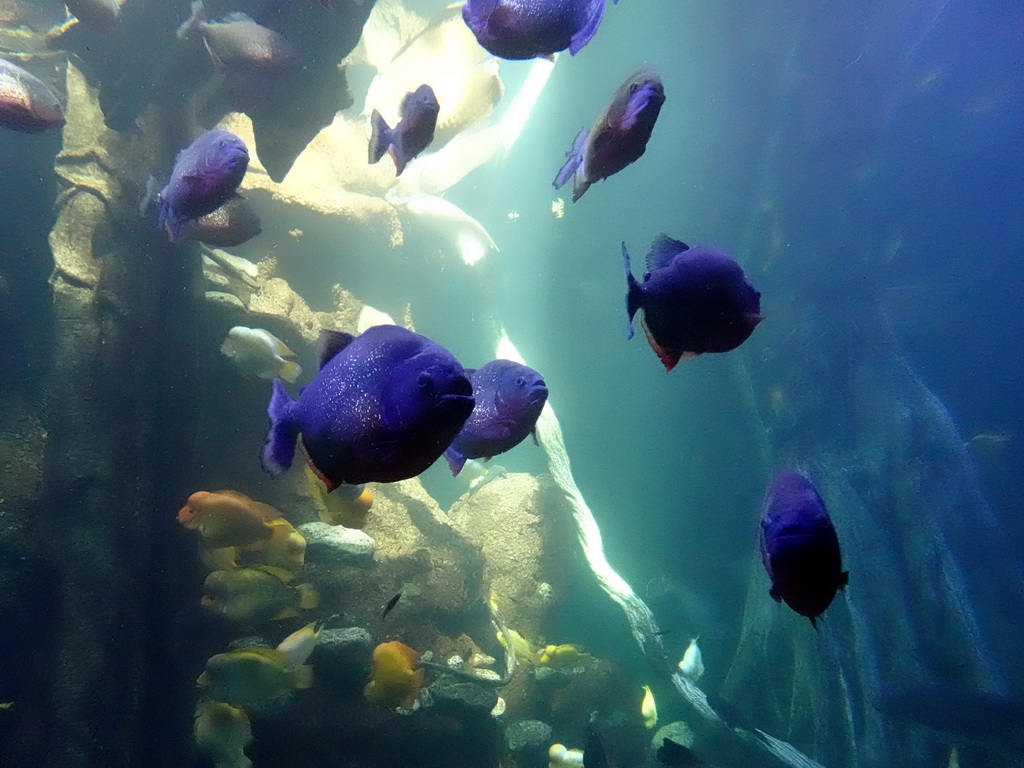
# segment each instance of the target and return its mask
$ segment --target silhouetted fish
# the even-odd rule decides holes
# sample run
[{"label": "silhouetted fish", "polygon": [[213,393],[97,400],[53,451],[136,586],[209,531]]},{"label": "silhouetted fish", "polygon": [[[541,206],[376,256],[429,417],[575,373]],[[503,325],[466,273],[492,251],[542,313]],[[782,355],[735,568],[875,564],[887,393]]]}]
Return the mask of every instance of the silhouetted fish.
[{"label": "silhouetted fish", "polygon": [[440,107],[432,89],[429,85],[423,84],[414,91],[406,93],[401,105],[401,120],[394,129],[390,128],[378,111],[374,109],[371,116],[372,134],[369,143],[369,161],[372,164],[377,162],[389,151],[396,167],[396,175],[401,175],[407,164],[425,149],[432,141]]},{"label": "silhouetted fish", "polygon": [[636,281],[631,272],[629,255],[624,242],[622,246],[627,278],[628,339],[633,337],[632,318],[638,310],[643,310],[642,325],[650,344],[668,371],[682,358],[709,352],[725,352],[734,349],[746,340],[761,320],[759,294],[749,282],[740,266],[724,251],[709,245],[688,246],[661,233],[655,240],[647,256],[647,270],[641,282]]},{"label": "silhouetted fish", "polygon": [[262,230],[261,220],[252,205],[241,195],[236,192],[228,201],[214,211],[186,224],[181,236],[193,239],[211,246],[222,248],[237,246],[260,234]]},{"label": "silhouetted fish", "polygon": [[770,595],[775,601],[784,601],[796,612],[807,617],[816,629],[816,619],[831,603],[837,591],[847,585],[848,573],[842,570],[841,552],[837,535],[823,501],[815,488],[807,478],[797,472],[788,470],[780,473],[769,488],[763,501],[760,540],[762,560],[772,584]]},{"label": "silhouetted fish", "polygon": [[65,0],[69,12],[77,18],[82,24],[88,28],[106,32],[114,29],[120,24],[120,7],[117,0]]},{"label": "silhouetted fish", "polygon": [[396,606],[402,596],[402,592],[398,592],[388,601],[381,614],[381,620],[385,619]]},{"label": "silhouetted fish", "polygon": [[556,189],[561,188],[569,179],[573,179],[573,202],[577,201],[593,183],[606,178],[622,170],[643,155],[665,99],[663,85],[657,73],[649,70],[642,70],[633,74],[619,87],[601,116],[591,129],[583,128],[577,135],[563,165],[552,184]]},{"label": "silhouetted fish", "polygon": [[301,54],[291,43],[278,33],[257,23],[244,13],[232,13],[219,22],[208,22],[205,18],[205,10],[202,0],[194,0],[191,6],[191,15],[177,30],[178,39],[187,37],[194,31],[198,31],[215,66],[235,73],[270,76],[279,76],[297,71],[301,65]]},{"label": "silhouetted fish", "polygon": [[463,18],[476,37],[481,46],[496,56],[513,60],[548,57],[567,48],[573,56],[588,43],[600,26],[605,7],[605,0],[467,0],[462,10]]},{"label": "silhouetted fish", "polygon": [[63,109],[53,91],[44,83],[29,72],[7,60],[0,59],[0,126],[22,133],[34,134],[63,127],[65,120]]},{"label": "silhouetted fish", "polygon": [[698,768],[709,765],[695,755],[690,749],[667,737],[663,739],[663,744],[657,750],[656,757],[661,764],[671,766],[678,766],[682,768]]}]

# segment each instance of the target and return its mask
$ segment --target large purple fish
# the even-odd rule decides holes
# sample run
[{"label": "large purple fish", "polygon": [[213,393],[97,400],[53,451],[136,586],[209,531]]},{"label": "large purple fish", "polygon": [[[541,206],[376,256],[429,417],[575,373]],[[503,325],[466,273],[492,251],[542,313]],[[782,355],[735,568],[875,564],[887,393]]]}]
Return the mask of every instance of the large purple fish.
[{"label": "large purple fish", "polygon": [[423,84],[414,91],[406,93],[400,107],[401,120],[394,129],[390,128],[378,111],[374,109],[371,116],[371,125],[372,133],[369,142],[369,163],[373,164],[379,161],[385,153],[389,151],[396,167],[396,175],[401,175],[407,164],[425,149],[433,140],[438,115],[440,108],[433,89],[428,84]]},{"label": "large purple fish", "polygon": [[65,122],[64,111],[52,90],[43,82],[22,68],[4,59],[0,59],[0,126],[22,133],[34,134],[62,127]]},{"label": "large purple fish", "polygon": [[848,583],[848,573],[842,570],[841,552],[837,535],[822,499],[810,481],[795,471],[788,470],[780,473],[769,488],[763,501],[760,540],[762,561],[772,583],[770,594],[775,601],[784,601],[796,612],[808,618],[816,628],[816,619],[831,603],[837,591]]},{"label": "large purple fish", "polygon": [[546,385],[539,373],[525,365],[507,360],[494,360],[469,373],[473,388],[473,395],[476,403],[473,412],[444,454],[454,475],[458,475],[467,459],[483,458],[487,459],[510,450],[532,433],[548,396]]},{"label": "large purple fish", "polygon": [[593,183],[606,178],[622,170],[643,155],[665,99],[663,85],[657,73],[649,70],[641,70],[630,76],[617,90],[602,115],[591,129],[583,128],[576,136],[565,163],[552,184],[557,189],[573,178],[573,202],[577,201]]},{"label": "large purple fish", "polygon": [[641,283],[633,277],[626,245],[622,244],[627,280],[628,339],[633,337],[632,319],[638,310],[643,309],[642,327],[652,348],[669,371],[684,357],[691,357],[707,352],[725,352],[734,349],[746,340],[763,317],[760,313],[760,295],[749,282],[740,266],[725,251],[709,245],[698,245],[692,248],[661,233],[655,240],[647,256],[647,270]]},{"label": "large purple fish", "polygon": [[343,483],[353,485],[371,481],[392,482],[417,476],[444,453],[473,410],[472,384],[456,358],[440,345],[398,325],[373,326],[357,337],[333,331],[321,331],[321,366],[317,375],[294,402],[276,378],[268,412],[271,424],[262,455],[264,469],[278,475],[291,466],[298,438],[311,467],[331,491]]},{"label": "large purple fish", "polygon": [[228,131],[216,129],[202,134],[178,154],[169,180],[158,196],[159,210],[158,225],[165,230],[172,241],[177,239],[185,223],[195,220],[220,208],[234,195],[246,172],[249,159],[247,148],[240,138]]},{"label": "large purple fish", "polygon": [[548,57],[567,48],[573,56],[586,45],[596,32],[602,20],[605,7],[605,0],[467,0],[462,10],[464,20],[482,47],[497,57],[514,60]]},{"label": "large purple fish", "polygon": [[182,40],[194,31],[198,31],[215,66],[232,74],[278,76],[294,73],[301,67],[302,58],[297,48],[275,31],[260,25],[244,13],[234,12],[218,22],[208,22],[205,18],[205,10],[202,0],[195,0],[191,5],[191,16],[178,28],[177,37]]}]

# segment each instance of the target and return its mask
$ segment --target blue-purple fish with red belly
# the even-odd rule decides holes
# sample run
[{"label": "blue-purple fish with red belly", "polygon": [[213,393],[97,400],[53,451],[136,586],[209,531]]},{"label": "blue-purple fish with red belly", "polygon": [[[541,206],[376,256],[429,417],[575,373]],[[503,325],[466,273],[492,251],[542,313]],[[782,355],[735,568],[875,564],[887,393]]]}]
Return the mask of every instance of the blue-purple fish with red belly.
[{"label": "blue-purple fish with red belly", "polygon": [[628,339],[633,337],[632,319],[638,310],[643,310],[642,326],[652,348],[669,372],[684,357],[691,357],[707,352],[725,352],[734,349],[744,342],[763,318],[760,312],[760,295],[749,282],[740,266],[724,251],[711,245],[697,245],[692,248],[661,233],[655,240],[647,257],[647,270],[640,283],[633,277],[626,245],[622,243],[627,280]]},{"label": "blue-purple fish with red belly", "polygon": [[769,488],[763,501],[760,537],[762,562],[771,581],[770,596],[777,601],[783,601],[799,614],[808,617],[816,629],[816,619],[831,605],[837,591],[848,584],[848,573],[842,570],[842,558],[837,534],[821,497],[811,482],[798,472],[787,470],[779,474]]},{"label": "blue-purple fish with red belly", "polygon": [[184,225],[216,210],[233,197],[247,170],[249,155],[244,142],[237,136],[227,131],[216,129],[204,133],[178,154],[169,180],[157,198],[159,206],[158,224],[173,241],[177,239]]},{"label": "blue-purple fish with red belly", "polygon": [[406,93],[400,107],[400,122],[392,129],[377,110],[373,110],[371,117],[371,137],[369,143],[369,163],[374,164],[389,152],[396,166],[396,175],[401,175],[408,163],[425,149],[433,140],[440,107],[433,90],[429,85],[423,84],[414,91]]},{"label": "blue-purple fish with red belly", "polygon": [[342,484],[354,485],[367,482],[392,482],[415,477],[432,464],[449,446],[473,410],[472,384],[459,362],[449,351],[427,338],[399,326],[385,325],[371,327],[358,336],[332,331],[321,331],[320,371],[294,402],[276,378],[268,411],[271,426],[261,455],[264,468],[272,474],[280,474],[290,467],[299,441],[311,468],[331,491]]},{"label": "blue-purple fish with red belly", "polygon": [[490,458],[510,450],[532,433],[548,396],[546,384],[539,373],[525,365],[510,360],[494,360],[475,370],[469,371],[475,403],[473,412],[445,454],[453,475],[458,475],[467,459]]},{"label": "blue-purple fish with red belly", "polygon": [[55,94],[46,84],[24,69],[15,64],[4,59],[0,59],[0,127],[27,134],[35,134],[60,128],[66,123],[63,109]]},{"label": "blue-purple fish with red belly", "polygon": [[499,58],[519,60],[550,56],[568,48],[573,56],[586,45],[595,34],[603,18],[606,0],[467,0],[462,10],[464,20],[482,47]]},{"label": "blue-purple fish with red belly", "polygon": [[573,202],[577,201],[591,185],[624,169],[643,155],[665,99],[664,89],[659,75],[651,70],[642,70],[633,74],[619,87],[601,116],[592,128],[584,128],[577,134],[567,155],[567,160],[558,173],[553,183],[556,189],[560,188],[572,177],[573,183]]}]

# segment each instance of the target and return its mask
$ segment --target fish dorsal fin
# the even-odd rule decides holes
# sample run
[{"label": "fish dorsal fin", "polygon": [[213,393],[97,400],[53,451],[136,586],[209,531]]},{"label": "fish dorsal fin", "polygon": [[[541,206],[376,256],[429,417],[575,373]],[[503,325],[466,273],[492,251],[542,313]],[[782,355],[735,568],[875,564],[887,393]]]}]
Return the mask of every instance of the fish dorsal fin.
[{"label": "fish dorsal fin", "polygon": [[647,271],[651,273],[667,265],[675,255],[689,249],[689,245],[660,233],[653,241],[647,257]]},{"label": "fish dorsal fin", "polygon": [[321,329],[319,337],[319,344],[320,348],[319,359],[319,368],[323,368],[336,355],[345,348],[353,341],[355,337],[349,333],[325,329]]},{"label": "fish dorsal fin", "polygon": [[268,332],[269,339],[276,353],[282,357],[296,357],[295,353],[281,340]]}]

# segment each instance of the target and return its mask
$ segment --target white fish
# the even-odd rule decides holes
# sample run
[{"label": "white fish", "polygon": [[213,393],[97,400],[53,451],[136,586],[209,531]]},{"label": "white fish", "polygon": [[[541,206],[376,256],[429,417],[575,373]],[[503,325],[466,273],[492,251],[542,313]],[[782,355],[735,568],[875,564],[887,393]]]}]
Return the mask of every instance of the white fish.
[{"label": "white fish", "polygon": [[442,198],[432,195],[418,193],[405,198],[389,197],[390,202],[400,209],[408,212],[421,224],[447,239],[455,248],[463,262],[468,266],[472,266],[490,252],[498,252],[499,248],[482,225],[459,207]]},{"label": "white fish", "polygon": [[[481,47],[463,20],[460,7],[454,5],[444,9],[398,51],[390,62],[382,66],[368,89],[363,112],[369,115],[375,108],[389,125],[394,125],[400,117],[400,106],[405,94],[425,83],[431,86],[440,105],[433,141],[434,146],[441,146],[463,130],[489,116],[503,95],[504,89],[499,73],[500,62]],[[364,36],[373,36],[375,27],[364,30]],[[368,50],[374,47],[371,41],[366,41]]]},{"label": "white fish", "polygon": [[698,638],[693,638],[690,643],[678,665],[681,674],[694,682],[698,681],[703,675],[705,670],[700,649],[698,645]]},{"label": "white fish", "polygon": [[301,373],[301,367],[293,361],[283,359],[296,356],[285,344],[265,329],[236,326],[231,329],[221,347],[221,352],[233,361],[238,368],[246,375],[253,375],[266,379],[281,378],[293,384]]}]

